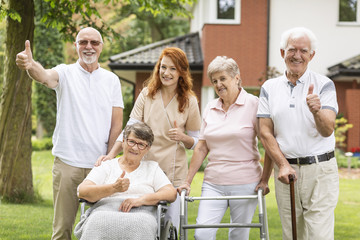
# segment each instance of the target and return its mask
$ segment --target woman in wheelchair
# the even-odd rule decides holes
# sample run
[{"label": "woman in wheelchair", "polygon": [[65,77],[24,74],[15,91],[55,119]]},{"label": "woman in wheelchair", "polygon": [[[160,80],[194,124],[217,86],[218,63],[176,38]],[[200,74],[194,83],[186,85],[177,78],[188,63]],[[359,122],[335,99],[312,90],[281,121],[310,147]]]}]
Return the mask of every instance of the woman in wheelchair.
[{"label": "woman in wheelchair", "polygon": [[82,183],[78,186],[78,197],[96,203],[87,210],[76,227],[74,233],[77,238],[82,239],[155,239],[157,227],[156,216],[156,209],[155,205],[162,200],[172,202],[176,199],[176,191],[164,173],[156,162],[152,161],[142,161],[142,159],[149,150],[154,139],[152,131],[146,124],[142,122],[127,126],[124,130],[123,152],[123,156],[104,162],[99,166],[94,168]]}]

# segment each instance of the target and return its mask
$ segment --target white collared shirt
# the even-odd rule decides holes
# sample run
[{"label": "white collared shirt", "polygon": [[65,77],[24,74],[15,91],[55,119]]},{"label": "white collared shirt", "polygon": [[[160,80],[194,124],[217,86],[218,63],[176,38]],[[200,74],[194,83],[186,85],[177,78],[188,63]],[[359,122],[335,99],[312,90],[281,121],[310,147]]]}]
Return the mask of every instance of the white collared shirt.
[{"label": "white collared shirt", "polygon": [[296,87],[289,81],[285,74],[278,78],[267,80],[263,85],[261,89],[259,105],[257,115],[258,118],[271,118],[274,125],[274,134],[277,141],[282,152],[286,158],[294,158],[322,154],[326,152],[334,150],[335,146],[335,138],[334,133],[328,137],[322,137],[316,128],[314,118],[307,105],[306,98],[310,84],[314,84],[314,88],[313,93],[319,95],[321,103],[321,109],[330,109],[337,113],[338,109],[335,86],[333,82],[329,78],[311,71],[307,70],[297,82]]},{"label": "white collared shirt", "polygon": [[59,75],[59,83],[55,89],[57,98],[57,111],[56,126],[53,135],[53,155],[58,157],[67,164],[75,167],[88,168],[92,168],[98,157],[106,153],[111,124],[113,107],[124,107],[119,79],[115,74],[100,67],[91,73],[82,68],[79,62],[69,65],[61,64],[52,69],[57,71]]}]

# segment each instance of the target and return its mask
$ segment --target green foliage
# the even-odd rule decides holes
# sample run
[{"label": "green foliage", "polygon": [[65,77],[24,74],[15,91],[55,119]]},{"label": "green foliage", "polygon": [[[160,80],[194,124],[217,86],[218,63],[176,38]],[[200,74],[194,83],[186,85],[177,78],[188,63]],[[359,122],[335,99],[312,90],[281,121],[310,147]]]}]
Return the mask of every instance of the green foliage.
[{"label": "green foliage", "polygon": [[346,147],[346,134],[349,129],[353,127],[353,125],[348,123],[347,119],[346,119],[343,117],[339,118],[337,118],[335,124],[335,131],[336,145],[338,148],[342,148]]},{"label": "green foliage", "polygon": [[134,5],[126,5],[119,8],[115,9],[115,16],[108,21],[110,25],[115,27],[122,24],[123,28],[121,31],[120,41],[106,41],[100,59],[101,62],[105,62],[110,56],[142,46],[158,41],[169,38],[186,34],[190,29],[189,21],[185,19],[175,19],[171,16],[168,16],[162,13],[155,16],[148,12],[142,12]]},{"label": "green foliage", "polygon": [[[35,0],[35,9],[36,13],[35,22],[34,47],[34,59],[40,62],[45,69],[51,68],[63,62],[64,61],[63,46],[59,31],[55,28],[47,28],[44,23],[40,22],[42,17],[49,7],[46,5],[42,4],[43,0]],[[33,114],[35,114],[38,122],[43,128],[47,137],[51,136],[55,127],[56,119],[56,92],[40,84],[34,84],[33,103]]]},{"label": "green foliage", "polygon": [[0,21],[4,20],[8,15],[12,20],[16,21],[21,22],[21,17],[18,12],[14,10],[9,8],[7,4],[3,1],[1,1],[0,6]]},{"label": "green foliage", "polygon": [[124,104],[123,119],[123,128],[124,128],[129,119],[133,106],[134,102],[133,97],[133,87],[127,86],[122,86],[122,91]]},{"label": "green foliage", "polygon": [[[349,158],[345,156],[343,152],[339,149],[336,149],[335,153],[337,162],[339,168],[347,168],[348,166],[348,160]],[[350,157],[350,167],[354,169],[360,168],[360,159],[357,157]]]},{"label": "green foliage", "polygon": [[[56,27],[62,33],[66,40],[70,40],[73,41],[79,25],[90,26],[97,28],[101,33],[110,38],[120,38],[120,35],[114,31],[112,27],[102,19],[98,11],[97,4],[100,3],[107,5],[111,3],[114,7],[119,6],[124,7],[128,5],[131,5],[138,9],[139,12],[145,13],[149,12],[155,16],[161,14],[168,16],[176,15],[179,16],[185,16],[189,17],[190,13],[186,9],[186,5],[192,5],[193,0],[121,0],[91,0],[93,1],[83,0],[72,1],[66,0],[44,0],[44,4],[46,4],[50,7],[47,13],[42,17],[41,21],[45,23],[47,27]],[[71,21],[74,14],[78,14],[81,21],[80,25],[78,21]]]},{"label": "green foliage", "polygon": [[52,142],[52,138],[48,137],[47,138],[37,139],[32,139],[32,150],[35,151],[51,150],[53,146]]},{"label": "green foliage", "polygon": [[[163,14],[169,16],[174,14],[180,16],[185,17],[189,17],[192,15],[186,10],[186,6],[192,6],[192,4],[197,1],[195,0],[143,0],[128,0],[124,2],[126,2],[130,3],[138,7],[140,13],[141,12],[149,12],[153,15],[156,16],[160,14]],[[156,7],[154,9],[154,6],[158,6]]]},{"label": "green foliage", "polygon": [[56,96],[55,91],[52,90],[40,84],[35,84],[35,89],[34,87],[35,93],[33,99],[33,100],[35,107],[35,113],[37,117],[37,122],[41,123],[45,131],[45,132],[44,136],[47,137],[51,136],[54,130],[56,122]]},{"label": "green foliage", "polygon": [[[48,9],[41,17],[41,22],[44,23],[47,28],[57,28],[62,35],[63,38],[68,41],[73,41],[80,26],[90,26],[99,30],[104,36],[117,39],[121,38],[121,35],[115,31],[110,25],[101,18],[98,7],[111,4],[115,8],[116,6],[125,7],[130,5],[137,9],[137,12],[143,14],[150,14],[154,16],[162,15],[167,16],[178,16],[188,18],[192,17],[191,13],[186,8],[191,5],[197,0],[90,0],[78,0],[74,1],[66,0],[43,0],[35,4]],[[3,20],[7,16],[14,20],[21,22],[21,16],[15,11],[9,8],[5,1],[0,1],[0,20]]]}]

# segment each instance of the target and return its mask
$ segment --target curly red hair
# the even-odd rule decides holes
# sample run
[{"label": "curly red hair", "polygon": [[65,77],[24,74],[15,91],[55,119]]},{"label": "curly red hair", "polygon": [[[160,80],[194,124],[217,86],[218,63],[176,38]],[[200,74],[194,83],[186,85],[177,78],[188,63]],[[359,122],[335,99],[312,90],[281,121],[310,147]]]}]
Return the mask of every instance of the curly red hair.
[{"label": "curly red hair", "polygon": [[179,112],[183,112],[186,106],[188,106],[189,100],[189,96],[195,95],[192,89],[193,85],[193,80],[191,76],[190,71],[188,60],[185,53],[179,48],[173,47],[166,47],[162,52],[156,64],[150,77],[146,80],[144,84],[148,89],[148,97],[149,95],[152,99],[161,88],[163,86],[159,75],[161,62],[164,56],[169,57],[173,62],[176,68],[179,73],[179,77],[177,86],[176,90],[177,94],[177,99],[179,103]]}]

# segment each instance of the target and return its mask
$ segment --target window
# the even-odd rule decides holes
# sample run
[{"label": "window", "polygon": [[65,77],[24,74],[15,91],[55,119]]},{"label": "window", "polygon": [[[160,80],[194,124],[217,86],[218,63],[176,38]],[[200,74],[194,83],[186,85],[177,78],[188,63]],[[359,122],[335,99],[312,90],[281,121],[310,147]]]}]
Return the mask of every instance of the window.
[{"label": "window", "polygon": [[217,3],[217,18],[220,19],[230,19],[234,20],[235,18],[235,0],[218,0]]},{"label": "window", "polygon": [[[193,15],[196,16],[192,22],[192,28],[197,28],[201,29],[203,24],[229,24],[231,25],[236,24],[240,24],[241,16],[241,0],[196,0],[200,4],[196,4]],[[258,1],[256,0],[248,0],[251,1]]]},{"label": "window", "polygon": [[339,22],[342,23],[350,24],[354,23],[356,24],[360,24],[360,18],[359,13],[360,15],[359,6],[359,0],[339,0]]}]

